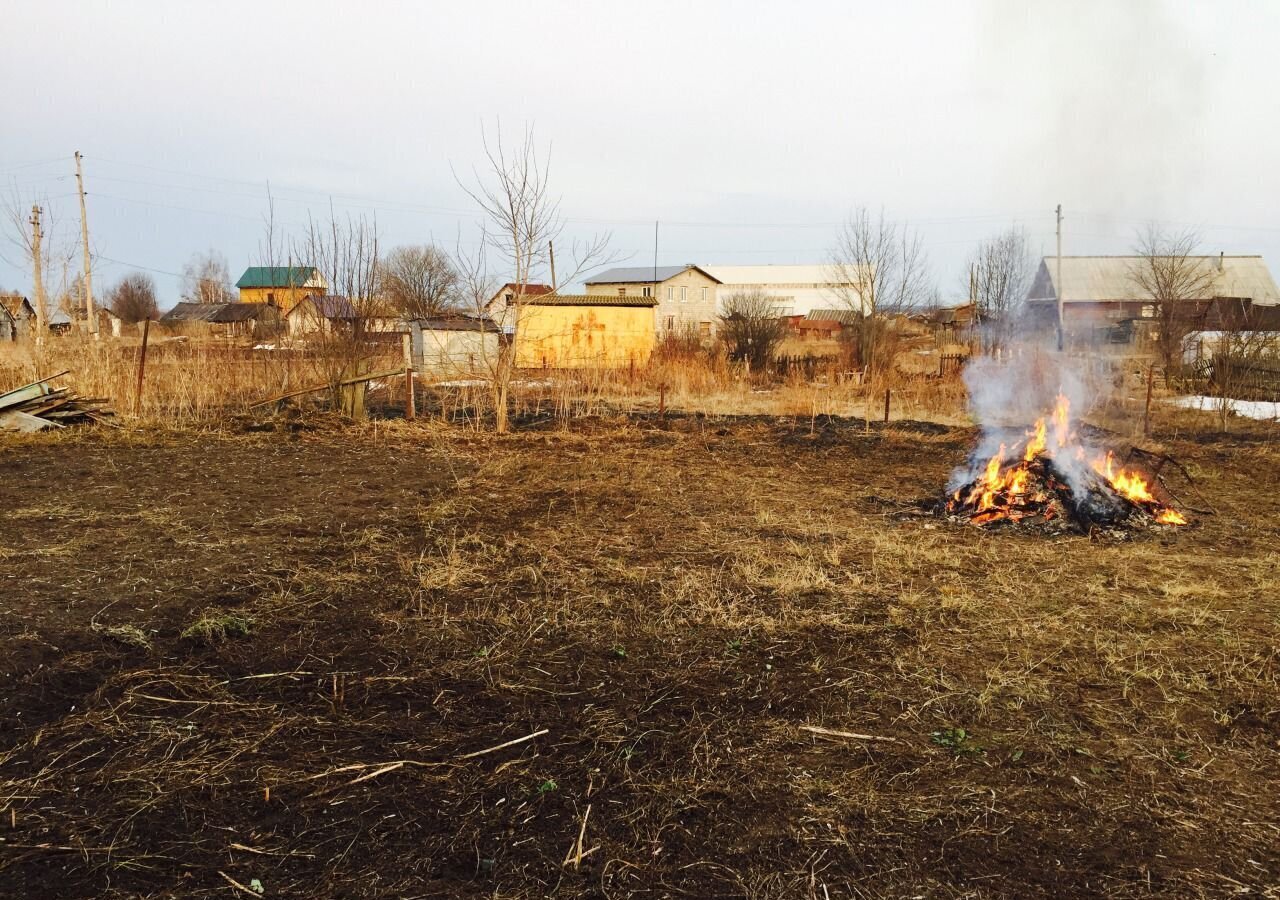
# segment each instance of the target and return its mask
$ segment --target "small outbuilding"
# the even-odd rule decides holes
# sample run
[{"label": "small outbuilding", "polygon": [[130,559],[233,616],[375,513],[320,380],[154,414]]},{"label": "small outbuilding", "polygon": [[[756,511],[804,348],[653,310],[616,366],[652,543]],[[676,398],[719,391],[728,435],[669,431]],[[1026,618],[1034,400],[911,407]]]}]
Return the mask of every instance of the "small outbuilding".
[{"label": "small outbuilding", "polygon": [[63,310],[55,310],[46,317],[46,326],[49,331],[54,334],[61,335],[69,334],[73,328],[73,321],[70,315]]},{"label": "small outbuilding", "polygon": [[417,371],[444,375],[467,375],[481,373],[496,361],[503,342],[507,339],[498,323],[486,317],[456,315],[406,320],[410,335],[413,366]]},{"label": "small outbuilding", "polygon": [[259,337],[276,333],[280,326],[280,310],[272,304],[260,303],[200,303],[183,301],[178,303],[159,319],[159,324],[170,327],[183,328],[207,334],[229,337]]},{"label": "small outbuilding", "polygon": [[[36,316],[34,308],[27,297],[14,293],[0,295],[0,307],[7,313],[5,317],[9,323],[9,340],[15,340],[22,339],[34,332]],[[3,331],[7,326],[0,325],[0,339],[5,339]]]},{"label": "small outbuilding", "polygon": [[554,293],[526,299],[516,325],[515,342],[516,366],[523,368],[565,368],[618,367],[647,364],[656,344],[656,334],[654,310],[657,301],[651,296],[568,295]]}]

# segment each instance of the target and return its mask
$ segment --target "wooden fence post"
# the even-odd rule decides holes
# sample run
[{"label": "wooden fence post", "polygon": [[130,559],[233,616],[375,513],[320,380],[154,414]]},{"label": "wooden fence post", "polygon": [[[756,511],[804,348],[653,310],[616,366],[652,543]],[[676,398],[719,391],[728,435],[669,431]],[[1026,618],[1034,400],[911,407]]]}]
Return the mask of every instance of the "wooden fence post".
[{"label": "wooden fence post", "polygon": [[405,367],[406,398],[405,417],[410,421],[416,419],[415,371],[413,366],[412,349],[412,340],[411,335],[405,334],[402,341],[405,359]]},{"label": "wooden fence post", "polygon": [[1150,364],[1148,369],[1147,378],[1147,385],[1143,424],[1143,430],[1144,438],[1150,438],[1150,413],[1152,398],[1153,382],[1154,364]]},{"label": "wooden fence post", "polygon": [[134,408],[135,416],[141,416],[146,354],[148,343],[150,320],[149,316],[144,322],[142,340],[138,365]]},{"label": "wooden fence post", "polygon": [[890,405],[891,389],[886,388],[884,402],[884,422],[888,424],[890,413]]}]

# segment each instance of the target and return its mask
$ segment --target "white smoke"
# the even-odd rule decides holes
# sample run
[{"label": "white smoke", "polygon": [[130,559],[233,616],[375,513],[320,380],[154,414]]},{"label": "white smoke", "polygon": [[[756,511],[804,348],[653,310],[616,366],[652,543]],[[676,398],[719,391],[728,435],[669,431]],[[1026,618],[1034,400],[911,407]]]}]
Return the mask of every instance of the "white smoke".
[{"label": "white smoke", "polygon": [[1031,351],[1001,358],[986,356],[974,358],[966,365],[962,376],[967,388],[969,413],[981,430],[979,439],[965,464],[957,468],[950,477],[947,490],[952,492],[971,482],[982,473],[990,459],[1005,445],[1007,459],[1014,445],[1032,431],[1037,420],[1050,420],[1060,394],[1067,398],[1075,442],[1086,447],[1086,460],[1077,459],[1073,453],[1054,456],[1054,464],[1075,491],[1083,491],[1090,468],[1089,460],[1096,457],[1078,432],[1079,421],[1095,400],[1084,372],[1070,359],[1054,354]]}]

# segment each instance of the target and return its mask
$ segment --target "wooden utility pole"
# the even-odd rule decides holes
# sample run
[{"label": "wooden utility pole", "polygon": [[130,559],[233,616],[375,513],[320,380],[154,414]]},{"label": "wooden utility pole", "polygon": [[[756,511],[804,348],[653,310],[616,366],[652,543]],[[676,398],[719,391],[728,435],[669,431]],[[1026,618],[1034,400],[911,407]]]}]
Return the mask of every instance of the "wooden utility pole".
[{"label": "wooden utility pole", "polygon": [[1059,203],[1056,208],[1056,234],[1057,252],[1055,262],[1055,292],[1057,304],[1058,321],[1057,340],[1057,347],[1060,352],[1064,349],[1064,305],[1061,262],[1062,258],[1062,207]]},{"label": "wooden utility pole", "polygon": [[36,345],[43,345],[47,326],[46,321],[46,301],[42,269],[42,252],[41,245],[42,235],[40,218],[42,209],[37,205],[33,205],[30,223],[33,229],[32,236],[32,250],[34,285],[36,304]]},{"label": "wooden utility pole", "polygon": [[144,325],[137,372],[135,400],[135,416],[140,417],[142,409],[142,400],[145,370],[145,365],[149,334],[150,316],[144,321]]},{"label": "wooden utility pole", "polygon": [[554,292],[558,287],[556,278],[553,242],[549,242],[549,257],[551,281],[551,287]]},{"label": "wooden utility pole", "polygon": [[83,279],[85,294],[85,309],[89,330],[95,340],[99,340],[99,325],[95,312],[92,290],[91,275],[91,264],[88,235],[87,216],[81,164],[82,157],[78,149],[75,153],[76,173],[80,204],[83,259]]}]

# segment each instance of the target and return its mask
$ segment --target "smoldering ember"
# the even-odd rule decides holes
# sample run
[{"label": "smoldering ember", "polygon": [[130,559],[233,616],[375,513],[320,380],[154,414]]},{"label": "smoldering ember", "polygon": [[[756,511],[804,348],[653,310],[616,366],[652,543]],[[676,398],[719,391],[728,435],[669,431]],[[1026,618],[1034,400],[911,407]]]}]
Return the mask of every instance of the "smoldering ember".
[{"label": "smoldering ember", "polygon": [[555,898],[698,900],[1196,900],[1280,897],[1280,293],[1272,266],[1280,252],[1280,120],[1272,111],[1280,4],[1082,3],[564,3],[76,3],[50,0],[5,5],[0,214],[0,900]]}]

